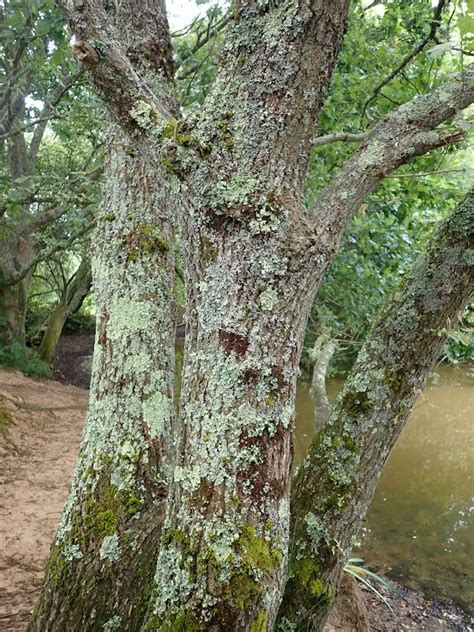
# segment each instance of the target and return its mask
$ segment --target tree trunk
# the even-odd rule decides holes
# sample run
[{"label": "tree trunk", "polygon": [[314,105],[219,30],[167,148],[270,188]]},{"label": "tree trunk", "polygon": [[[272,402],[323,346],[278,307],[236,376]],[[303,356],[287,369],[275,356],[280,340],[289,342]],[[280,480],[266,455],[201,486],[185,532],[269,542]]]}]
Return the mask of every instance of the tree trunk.
[{"label": "tree trunk", "polygon": [[474,229],[474,192],[470,192],[439,231],[427,251],[423,254],[379,316],[338,399],[330,419],[318,436],[298,472],[292,491],[292,522],[290,542],[290,572],[280,616],[280,629],[293,624],[291,629],[321,631],[328,615],[343,567],[367,510],[383,466],[403,428],[417,396],[421,391],[446,339],[447,329],[465,305],[474,287],[473,263]]},{"label": "tree trunk", "polygon": [[69,282],[57,305],[48,320],[39,348],[39,354],[42,359],[51,365],[55,357],[57,345],[61,336],[64,325],[68,317],[80,308],[85,298],[90,292],[92,278],[91,275],[90,263],[87,259],[83,259],[73,278]]},{"label": "tree trunk", "polygon": [[138,630],[147,607],[167,485],[169,440],[174,415],[173,390],[175,315],[173,295],[174,273],[174,240],[169,199],[161,188],[155,172],[119,131],[111,133],[104,200],[95,237],[92,263],[97,312],[97,326],[89,409],[81,451],[70,493],[54,543],[40,599],[28,629],[36,632],[57,631]]},{"label": "tree trunk", "polygon": [[0,285],[0,348],[6,351],[16,342],[20,348],[25,348],[25,324],[29,285],[30,280],[29,276],[15,285],[11,286],[5,285]]},{"label": "tree trunk", "polygon": [[312,379],[310,390],[311,397],[313,401],[316,427],[319,428],[326,423],[330,416],[331,408],[327,395],[326,386],[326,376],[329,363],[336,350],[336,343],[323,334],[316,341],[312,353],[314,363]]},{"label": "tree trunk", "polygon": [[179,452],[156,572],[156,585],[146,629],[167,629],[183,621],[191,629],[271,630],[278,607],[285,575],[288,521],[288,484],[292,453],[292,435],[296,384],[303,333],[318,275],[308,275],[292,253],[290,236],[256,234],[250,237],[246,227],[226,219],[226,229],[217,231],[212,224],[206,228],[190,221],[183,238],[187,262],[187,324],[182,391]]}]

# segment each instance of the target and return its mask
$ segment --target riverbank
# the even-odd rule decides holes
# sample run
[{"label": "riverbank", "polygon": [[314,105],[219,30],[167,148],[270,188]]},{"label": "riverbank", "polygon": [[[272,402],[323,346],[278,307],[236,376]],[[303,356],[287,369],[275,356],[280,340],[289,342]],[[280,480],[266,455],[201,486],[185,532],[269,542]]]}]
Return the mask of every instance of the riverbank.
[{"label": "riverbank", "polygon": [[[24,630],[38,594],[50,546],[67,492],[74,465],[78,452],[88,397],[87,390],[50,380],[41,381],[28,378],[19,373],[0,370],[0,631],[5,632],[20,632]],[[365,589],[357,598],[357,609],[366,610],[372,632],[397,632],[401,630],[437,632],[449,631],[472,632],[474,628],[472,618],[452,604],[433,601],[395,584],[393,590],[384,592],[393,610],[393,615],[385,605]],[[327,628],[328,632],[353,632],[357,629],[350,621],[355,604],[345,604],[342,597],[331,624]]]}]

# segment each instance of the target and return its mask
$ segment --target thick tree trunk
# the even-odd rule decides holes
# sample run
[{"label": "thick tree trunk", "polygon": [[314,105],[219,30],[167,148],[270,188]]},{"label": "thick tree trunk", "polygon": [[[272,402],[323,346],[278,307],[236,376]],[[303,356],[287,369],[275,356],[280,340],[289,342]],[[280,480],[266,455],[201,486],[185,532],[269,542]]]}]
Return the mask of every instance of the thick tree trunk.
[{"label": "thick tree trunk", "polygon": [[87,259],[83,259],[73,278],[69,282],[60,300],[54,309],[48,320],[38,351],[41,358],[50,365],[55,357],[57,346],[65,324],[68,317],[79,309],[90,290],[92,280],[90,263]]},{"label": "thick tree trunk", "polygon": [[472,191],[440,229],[426,253],[422,255],[380,315],[365,344],[338,400],[329,421],[318,436],[296,477],[292,492],[292,522],[290,542],[290,572],[280,616],[280,629],[291,629],[321,631],[328,614],[341,574],[343,564],[350,552],[362,520],[366,513],[382,468],[403,428],[407,418],[446,339],[447,330],[467,301],[474,288],[473,254],[474,240],[474,195]]},{"label": "thick tree trunk", "polygon": [[211,222],[207,228],[191,222],[184,237],[187,266],[187,324],[181,406],[179,453],[156,572],[156,584],[147,629],[171,629],[182,621],[185,629],[271,630],[278,607],[285,576],[288,521],[288,484],[292,453],[291,441],[296,383],[303,333],[318,275],[309,276],[288,245],[291,240],[271,234],[249,236],[247,227],[225,219],[218,232]]},{"label": "thick tree trunk", "polygon": [[97,311],[97,325],[90,401],[82,447],[70,493],[54,543],[40,599],[29,628],[38,632],[57,631],[138,630],[147,607],[163,510],[162,503],[167,490],[169,438],[174,415],[173,394],[175,316],[173,293],[174,273],[174,253],[171,204],[153,170],[121,133],[116,130],[111,136],[103,207],[94,241],[93,272]]}]

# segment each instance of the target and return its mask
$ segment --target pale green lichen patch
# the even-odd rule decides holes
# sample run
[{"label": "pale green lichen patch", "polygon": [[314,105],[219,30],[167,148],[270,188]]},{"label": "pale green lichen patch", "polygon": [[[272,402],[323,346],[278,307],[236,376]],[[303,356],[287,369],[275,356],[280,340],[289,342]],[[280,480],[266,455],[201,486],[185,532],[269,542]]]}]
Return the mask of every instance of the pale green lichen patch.
[{"label": "pale green lichen patch", "polygon": [[143,418],[147,425],[152,439],[161,436],[168,428],[170,419],[172,415],[173,403],[172,399],[159,391],[158,391],[145,400],[143,404]]},{"label": "pale green lichen patch", "polygon": [[120,548],[119,543],[118,535],[115,533],[105,537],[102,542],[100,548],[99,552],[100,558],[104,560],[115,561],[119,559],[121,552]]},{"label": "pale green lichen patch", "polygon": [[115,615],[106,622],[102,627],[103,632],[117,632],[120,630],[122,619],[119,615]]},{"label": "pale green lichen patch", "polygon": [[230,208],[239,205],[247,205],[250,201],[250,196],[257,184],[257,179],[244,175],[238,174],[226,181],[221,181],[213,185],[210,194],[210,199],[215,201],[213,203],[216,207],[220,206]]},{"label": "pale green lichen patch", "polygon": [[278,303],[278,295],[276,291],[270,288],[268,288],[262,292],[259,297],[260,307],[261,305],[262,310],[267,311],[272,311]]},{"label": "pale green lichen patch", "polygon": [[132,117],[136,122],[139,126],[145,130],[150,130],[155,124],[157,119],[157,115],[151,105],[146,101],[142,99],[138,99],[135,103],[133,107],[131,108],[130,113]]},{"label": "pale green lichen patch", "polygon": [[108,337],[112,340],[118,339],[125,334],[137,332],[151,326],[150,307],[149,303],[142,301],[129,298],[118,298],[109,306],[109,320],[107,332]]},{"label": "pale green lichen patch", "polygon": [[64,559],[68,561],[78,560],[82,558],[83,554],[80,549],[79,545],[76,543],[72,543],[64,547],[63,554]]}]

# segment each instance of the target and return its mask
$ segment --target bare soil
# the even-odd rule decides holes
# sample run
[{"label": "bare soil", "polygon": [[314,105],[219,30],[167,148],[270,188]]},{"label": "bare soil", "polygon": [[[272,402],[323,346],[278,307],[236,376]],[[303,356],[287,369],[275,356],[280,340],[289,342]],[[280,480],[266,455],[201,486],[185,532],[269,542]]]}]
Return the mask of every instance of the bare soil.
[{"label": "bare soil", "polygon": [[[50,546],[67,493],[74,465],[78,452],[88,397],[87,390],[53,381],[32,380],[19,373],[0,370],[0,632],[17,632],[24,631],[39,591]],[[442,604],[425,599],[420,595],[395,585],[394,590],[386,593],[394,611],[394,615],[373,595],[366,591],[338,600],[338,607],[327,628],[327,632],[355,632],[362,629],[378,632],[421,631],[435,632],[452,631],[473,632],[474,626],[468,616],[452,604]],[[354,610],[366,611],[370,622],[370,627],[360,628],[354,621]],[[78,373],[71,369],[67,377],[68,363],[64,359],[62,379],[78,382]],[[89,352],[89,340],[82,339],[82,350]],[[70,364],[75,364],[75,358],[70,356]],[[68,344],[74,342],[68,337]]]}]

